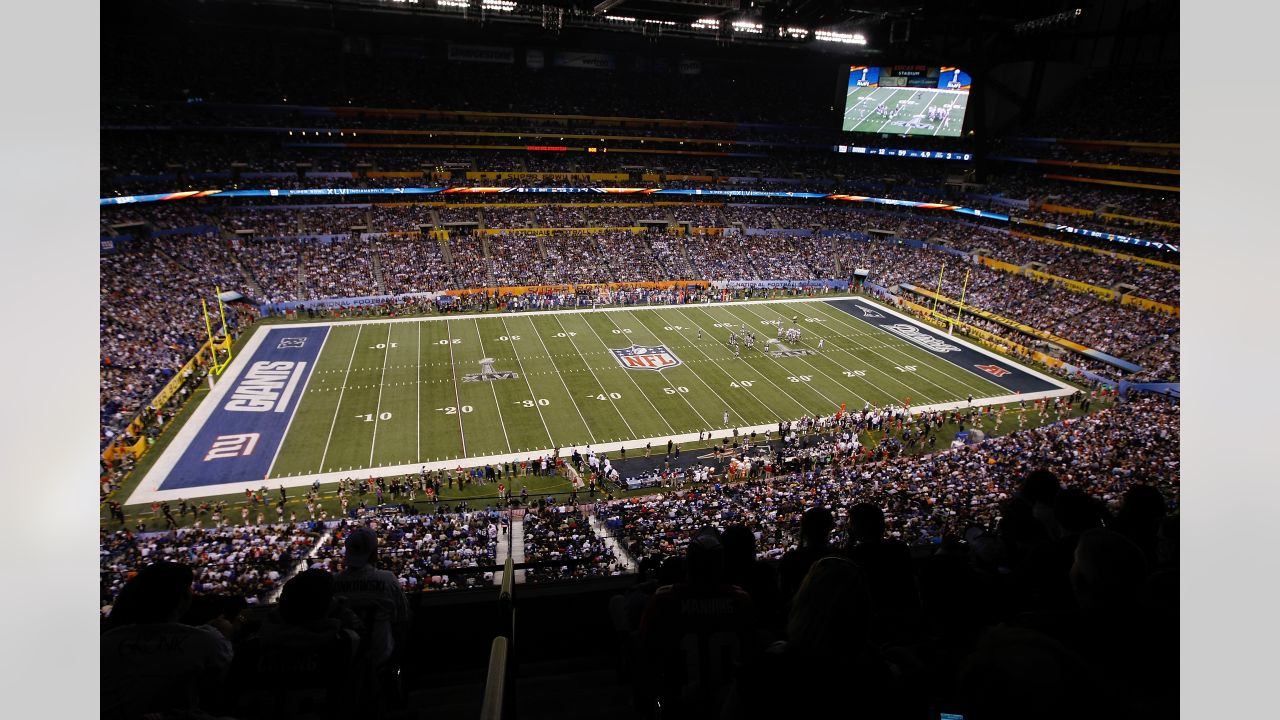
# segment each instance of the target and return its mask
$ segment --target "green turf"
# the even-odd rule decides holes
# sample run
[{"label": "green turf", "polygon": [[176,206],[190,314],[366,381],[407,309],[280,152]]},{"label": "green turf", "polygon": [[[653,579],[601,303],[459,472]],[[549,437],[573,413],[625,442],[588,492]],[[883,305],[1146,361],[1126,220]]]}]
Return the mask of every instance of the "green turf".
[{"label": "green turf", "polygon": [[[1010,394],[998,386],[822,302],[637,308],[625,311],[530,315],[508,314],[392,323],[334,324],[271,473],[273,478],[374,468],[511,453],[532,453],[545,449],[691,433],[722,427],[722,413],[728,409],[731,426],[763,425],[808,414],[835,412],[843,402],[851,408],[903,402],[921,405]],[[774,321],[791,326],[794,316],[805,336],[795,347],[813,349],[823,337],[824,349],[814,356],[773,358],[746,349],[736,358],[726,342],[728,327],[753,329],[762,341],[775,336]],[[609,349],[662,343],[682,360],[683,365],[658,372],[623,369]],[[513,379],[464,383],[462,375],[481,372],[480,358],[494,358],[494,370],[518,373]]]},{"label": "green turf", "polygon": [[[964,93],[931,93],[925,88],[856,87],[849,90],[842,129],[848,131],[917,135],[935,135],[945,137],[954,137],[960,134],[968,95]],[[931,105],[940,106],[947,103],[954,104],[949,118],[941,123],[927,119],[926,108]],[[901,101],[907,101],[898,116],[892,119],[874,114],[872,109],[884,102],[889,109],[898,108]],[[905,123],[914,117],[919,124],[929,127],[906,127]],[[910,97],[922,90],[926,95],[911,102]]]}]

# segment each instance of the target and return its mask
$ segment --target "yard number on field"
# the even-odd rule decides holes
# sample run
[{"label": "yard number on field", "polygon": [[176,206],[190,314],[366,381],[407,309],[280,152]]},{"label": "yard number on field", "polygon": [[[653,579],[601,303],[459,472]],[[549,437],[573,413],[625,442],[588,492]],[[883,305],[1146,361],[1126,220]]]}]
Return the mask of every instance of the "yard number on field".
[{"label": "yard number on field", "polygon": [[460,408],[453,406],[448,406],[436,409],[437,411],[441,411],[448,415],[454,415],[458,414],[459,410],[463,413],[470,413],[473,411],[473,407],[469,405],[464,405]]},{"label": "yard number on field", "polygon": [[[374,422],[374,413],[368,413],[355,416],[358,419],[362,419],[366,422]],[[377,417],[381,420],[386,421],[392,418],[392,412],[381,412]]]}]

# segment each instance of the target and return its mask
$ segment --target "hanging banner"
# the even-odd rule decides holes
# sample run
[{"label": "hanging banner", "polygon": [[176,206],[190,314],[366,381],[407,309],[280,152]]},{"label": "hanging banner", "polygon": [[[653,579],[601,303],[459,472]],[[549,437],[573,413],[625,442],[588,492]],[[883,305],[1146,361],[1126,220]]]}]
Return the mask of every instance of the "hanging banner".
[{"label": "hanging banner", "polygon": [[465,62],[493,63],[504,64],[514,64],[514,49],[510,47],[449,44],[448,49],[448,59]]},{"label": "hanging banner", "polygon": [[557,67],[604,70],[611,70],[615,68],[615,58],[611,55],[597,53],[560,51],[553,55],[553,65]]}]

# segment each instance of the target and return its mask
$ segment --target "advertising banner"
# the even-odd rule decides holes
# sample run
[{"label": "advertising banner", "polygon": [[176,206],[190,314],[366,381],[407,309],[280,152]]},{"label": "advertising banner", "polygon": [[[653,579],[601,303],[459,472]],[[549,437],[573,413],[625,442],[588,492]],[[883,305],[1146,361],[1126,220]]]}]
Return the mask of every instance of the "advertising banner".
[{"label": "advertising banner", "polygon": [[598,53],[561,51],[553,54],[553,65],[557,67],[602,70],[611,70],[615,68],[615,58],[611,55]]},{"label": "advertising banner", "polygon": [[515,58],[514,49],[510,47],[451,44],[448,47],[448,59],[456,61],[485,63],[514,64]]}]

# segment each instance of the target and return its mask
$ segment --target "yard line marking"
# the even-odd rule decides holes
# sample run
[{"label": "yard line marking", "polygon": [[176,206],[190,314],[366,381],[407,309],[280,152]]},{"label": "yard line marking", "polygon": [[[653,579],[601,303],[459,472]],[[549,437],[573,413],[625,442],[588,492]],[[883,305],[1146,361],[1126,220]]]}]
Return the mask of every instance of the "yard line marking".
[{"label": "yard line marking", "polygon": [[415,460],[421,459],[421,366],[421,341],[422,323],[417,323],[417,348],[415,352],[417,380],[415,383],[417,393],[416,408],[416,448]]},{"label": "yard line marking", "polygon": [[[790,376],[792,371],[788,371],[786,367],[784,366],[769,354],[761,351],[760,355],[766,358],[776,365]],[[814,393],[819,395],[832,405],[837,407],[841,404],[834,401],[834,400],[809,384],[809,387]],[[814,368],[814,370],[820,374],[824,375],[827,379],[835,382],[837,387],[842,390],[846,389],[841,383],[830,376],[828,376]],[[745,318],[744,318],[731,311],[727,311],[727,315],[742,324]],[[799,358],[803,361],[803,356]],[[856,393],[853,394],[857,397]]]},{"label": "yard line marking", "polygon": [[[660,411],[656,407],[653,403],[640,387],[631,372],[618,367],[632,383],[636,388],[638,393],[648,402],[655,412],[667,427],[670,433],[675,434],[675,430],[667,420],[665,415]],[[585,317],[584,322],[604,348],[609,349],[607,344]],[[630,341],[624,340],[624,342],[630,343]]]},{"label": "yard line marking", "polygon": [[[591,437],[594,444],[597,440],[591,430],[591,424],[586,421],[572,393],[569,389],[558,366],[553,362],[554,375],[556,374],[572,404],[573,404],[583,422],[588,433]],[[530,319],[531,330],[543,346],[547,356],[541,356],[548,360],[552,357],[535,323]],[[504,317],[504,328],[506,328]],[[545,375],[551,373],[541,373]]]},{"label": "yard line marking", "polygon": [[[691,344],[686,347],[696,350],[719,369],[731,382],[737,382],[744,378],[737,378],[707,353],[701,347],[696,344]],[[750,387],[743,386],[742,389],[746,390],[748,395],[759,405],[769,413],[777,413],[776,409],[772,408],[766,403],[758,398]],[[787,397],[797,404],[808,415],[808,409],[801,405],[792,397],[788,395]],[[691,319],[685,320],[691,323],[700,329],[696,322]],[[699,380],[711,390],[710,386],[699,376]],[[684,339],[685,337],[682,331],[675,331]],[[741,418],[741,412],[737,413]],[[712,390],[713,394],[716,391]],[[717,397],[720,397],[717,392]]]},{"label": "yard line marking", "polygon": [[[603,393],[627,427],[629,432],[634,436],[635,432],[631,427],[627,421],[626,417],[618,408],[616,402],[609,396],[609,392],[600,380],[589,363],[583,358],[583,363],[590,372]],[[565,334],[576,351],[578,351],[576,343],[570,335],[558,317],[555,317],[557,323]],[[581,356],[581,352],[577,353]]]},{"label": "yard line marking", "polygon": [[[786,390],[775,383],[769,375],[758,370],[749,363],[745,365],[751,368],[752,372],[758,375],[767,382],[797,405],[805,415],[815,412],[802,403]],[[698,309],[715,323],[716,318],[709,313],[705,308],[699,307]]]},{"label": "yard line marking", "polygon": [[[500,424],[502,428],[508,453],[512,451],[504,420],[496,393],[496,387],[492,381],[487,382],[492,390],[495,406],[499,416]],[[474,322],[480,346],[482,357],[487,357],[484,347],[482,336],[478,322],[479,318],[475,318]]]},{"label": "yard line marking", "polygon": [[454,360],[453,346],[451,332],[451,325],[449,321],[445,322],[449,350],[450,352],[450,360],[451,372],[455,393],[456,413],[458,420],[462,452],[462,456],[466,457],[467,453],[462,418],[462,405],[460,401],[460,397]]},{"label": "yard line marking", "polygon": [[373,466],[374,451],[376,446],[376,439],[378,426],[380,418],[380,406],[384,383],[387,359],[389,358],[391,330],[392,325],[388,324],[385,345],[384,361],[380,381],[378,388],[378,396],[374,418],[374,430],[371,445],[369,465]]},{"label": "yard line marking", "polygon": [[[271,472],[288,437],[289,431],[293,421],[298,413],[298,409],[302,403],[301,398],[296,405],[287,423],[280,442],[277,447],[271,463],[266,474],[269,478]],[[318,364],[323,352],[324,345],[332,331],[326,332],[321,344],[320,350],[316,353],[315,363]],[[303,386],[303,395],[305,393],[311,377],[315,375],[313,367],[313,373],[309,376],[307,381]]]},{"label": "yard line marking", "polygon": [[[917,387],[910,385],[882,370],[878,368],[871,368],[884,375],[891,380],[904,388],[909,392],[915,394],[919,394],[924,400],[931,401],[935,399],[931,396],[927,395]],[[886,391],[884,388],[876,384],[868,376],[863,379],[875,389],[891,398],[898,399],[894,393]],[[867,350],[872,353],[879,356],[883,359],[892,362],[892,360],[873,350],[866,346],[863,346],[855,341],[852,341],[862,349]],[[858,359],[855,354],[838,347],[833,341],[833,346],[845,352],[856,359]],[[784,321],[788,319],[785,315],[778,311],[774,307],[773,311],[778,312],[780,317]],[[864,405],[868,403],[867,399],[860,396],[859,397],[855,391],[855,397],[857,397],[863,401]],[[841,338],[851,340],[851,338],[847,338],[836,331],[835,336]],[[935,385],[935,387],[940,387],[926,379],[928,378],[920,377],[925,381]],[[763,317],[751,310],[747,310],[758,317]],[[809,365],[817,370],[815,366],[805,361]],[[828,360],[834,363],[836,361],[828,359]],[[819,333],[814,332],[815,335]],[[828,376],[834,378],[834,376]],[[837,382],[841,382],[838,379]]]},{"label": "yard line marking", "polygon": [[[519,367],[521,376],[525,378],[527,386],[530,392],[530,396],[534,402],[534,406],[537,411],[547,433],[549,442],[553,445],[557,445],[551,433],[538,403],[538,398],[530,383],[528,374],[524,370],[523,365],[518,352],[515,347],[514,340],[511,340],[511,334],[504,317],[499,316],[503,326],[503,332],[512,346],[513,353]],[[584,427],[588,427],[586,421],[583,417]],[[573,400],[571,394],[569,399]]]},{"label": "yard line marking", "polygon": [[[910,346],[893,344],[886,344],[886,349],[893,350],[917,362],[921,362],[939,373],[948,375],[966,388],[982,395],[991,392],[990,388],[984,389],[980,386],[974,386],[964,380],[963,375],[952,376],[943,369],[955,368],[993,385],[1003,393],[1005,389],[983,378],[972,371],[956,363],[952,363],[944,359],[935,357],[922,350],[921,355],[927,359],[923,361],[915,360],[912,353],[906,352]],[[830,308],[824,310],[821,306],[826,303],[819,303],[818,311],[831,317],[843,325],[850,326],[850,320],[838,316],[849,314]],[[891,359],[873,350],[877,354],[886,359],[892,361]],[[926,378],[924,379],[937,387],[941,387]],[[849,319],[856,319],[856,316],[849,315]],[[948,337],[948,342],[952,341]]]},{"label": "yard line marking", "polygon": [[364,326],[363,324],[358,327],[357,334],[342,385],[329,432],[319,465],[319,471],[323,472],[325,467],[324,463],[328,451],[337,417],[340,411],[342,399],[346,388],[346,383],[349,377],[354,356],[359,345],[360,337]]},{"label": "yard line marking", "polygon": [[[715,427],[707,419],[688,399],[684,393],[677,393],[702,421],[708,428]],[[687,366],[693,376],[697,379],[721,401],[728,408],[729,404],[725,403],[724,399],[701,378],[700,374],[690,367]],[[663,343],[662,339],[657,336],[650,328],[633,313],[631,313],[632,318],[651,335],[659,344]],[[668,381],[668,388],[673,385]],[[618,327],[616,322],[612,323]]]}]

